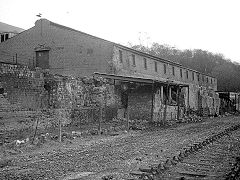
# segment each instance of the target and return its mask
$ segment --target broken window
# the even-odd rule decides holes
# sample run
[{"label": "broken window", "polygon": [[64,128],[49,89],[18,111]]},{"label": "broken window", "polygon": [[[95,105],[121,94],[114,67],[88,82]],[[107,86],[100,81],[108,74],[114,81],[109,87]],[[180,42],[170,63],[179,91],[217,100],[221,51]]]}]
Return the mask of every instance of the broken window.
[{"label": "broken window", "polygon": [[89,48],[87,50],[87,55],[89,55],[93,54],[93,49]]},{"label": "broken window", "polygon": [[1,87],[0,90],[0,94],[4,94],[4,88]]},{"label": "broken window", "polygon": [[172,105],[177,105],[177,87],[171,87],[170,93],[172,93],[170,95],[171,99],[169,99],[169,104]]},{"label": "broken window", "polygon": [[4,34],[2,34],[1,37],[1,42],[5,41],[4,40]]},{"label": "broken window", "polygon": [[166,74],[167,70],[166,64],[164,64],[164,74]]},{"label": "broken window", "polygon": [[9,34],[5,34],[5,40],[9,39]]},{"label": "broken window", "polygon": [[158,71],[157,66],[157,62],[155,60],[154,64],[155,68],[155,72],[157,72]]},{"label": "broken window", "polygon": [[45,50],[41,51],[36,51],[36,67],[39,67],[45,69],[49,69],[50,65],[49,67],[49,52],[48,50]]},{"label": "broken window", "polygon": [[147,59],[146,58],[142,59],[144,60],[144,68],[147,69]]},{"label": "broken window", "polygon": [[133,66],[136,66],[135,60],[135,56],[136,55],[132,54],[132,62]]},{"label": "broken window", "polygon": [[167,97],[169,96],[169,92],[167,91],[167,87],[165,86],[163,86],[163,104],[166,105],[166,102],[168,98]]},{"label": "broken window", "polygon": [[123,62],[122,53],[121,49],[120,51],[119,49],[119,59],[121,63]]}]

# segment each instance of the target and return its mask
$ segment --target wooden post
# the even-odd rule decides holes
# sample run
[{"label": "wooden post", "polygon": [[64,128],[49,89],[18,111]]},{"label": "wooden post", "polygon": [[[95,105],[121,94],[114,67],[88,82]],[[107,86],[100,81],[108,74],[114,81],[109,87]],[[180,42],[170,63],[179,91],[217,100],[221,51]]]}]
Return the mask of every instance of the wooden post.
[{"label": "wooden post", "polygon": [[100,116],[99,120],[98,131],[100,135],[101,133],[101,129],[102,115],[102,104],[100,104]]},{"label": "wooden post", "polygon": [[62,139],[61,135],[62,137],[62,130],[61,123],[61,119],[59,117],[59,141],[60,143]]},{"label": "wooden post", "polygon": [[105,120],[106,122],[107,112],[107,91],[105,88],[104,95],[104,110]]},{"label": "wooden post", "polygon": [[59,142],[63,141],[62,140],[62,136],[61,138],[62,135],[62,131],[61,122],[61,115],[60,110],[58,110],[59,112],[58,111],[59,117]]},{"label": "wooden post", "polygon": [[167,111],[168,100],[168,96],[169,84],[167,84],[166,93],[166,97],[164,110],[163,119],[163,124],[165,124],[166,123]]},{"label": "wooden post", "polygon": [[237,94],[235,94],[235,113],[237,110]]},{"label": "wooden post", "polygon": [[169,87],[169,99],[168,97],[170,103],[171,101],[172,103],[172,89],[173,88]]},{"label": "wooden post", "polygon": [[16,65],[18,63],[17,60],[17,52],[16,55]]},{"label": "wooden post", "polygon": [[188,99],[187,97],[187,115],[189,115],[190,104],[189,100],[190,101],[189,89],[189,85],[187,89],[188,90],[187,95]]},{"label": "wooden post", "polygon": [[127,131],[129,131],[129,110],[128,106],[126,110],[127,114]]},{"label": "wooden post", "polygon": [[239,110],[240,100],[239,93],[238,96],[238,112]]},{"label": "wooden post", "polygon": [[180,113],[180,101],[179,103],[180,97],[180,88],[178,85],[177,90],[177,121],[179,121]]},{"label": "wooden post", "polygon": [[154,108],[154,81],[152,84],[152,101],[151,114],[151,122],[153,122],[153,118]]},{"label": "wooden post", "polygon": [[39,118],[35,116],[34,118],[37,118],[36,125],[33,138],[32,141],[32,145],[34,141],[36,136],[38,126],[39,120]]},{"label": "wooden post", "polygon": [[91,107],[91,122],[95,121],[93,119],[94,110],[94,107]]},{"label": "wooden post", "polygon": [[163,101],[163,86],[161,86],[161,98]]}]

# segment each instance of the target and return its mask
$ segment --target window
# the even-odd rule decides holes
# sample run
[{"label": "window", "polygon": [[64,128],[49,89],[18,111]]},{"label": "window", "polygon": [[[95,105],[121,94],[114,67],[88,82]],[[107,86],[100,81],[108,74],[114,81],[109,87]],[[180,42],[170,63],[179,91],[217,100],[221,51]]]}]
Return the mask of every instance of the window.
[{"label": "window", "polygon": [[49,69],[49,52],[48,50],[45,50],[41,51],[36,51],[36,67],[39,67],[43,69]]},{"label": "window", "polygon": [[194,72],[192,72],[192,79],[194,82]]},{"label": "window", "polygon": [[201,75],[197,74],[197,81],[200,81],[200,76]]},{"label": "window", "polygon": [[0,94],[4,94],[4,88],[1,87],[0,90]]},{"label": "window", "polygon": [[209,81],[208,77],[207,76],[206,78],[207,84]]},{"label": "window", "polygon": [[93,49],[89,48],[87,50],[87,55],[89,55],[93,54]]},{"label": "window", "polygon": [[188,71],[186,69],[186,77],[188,80]]},{"label": "window", "polygon": [[181,79],[183,75],[182,73],[182,69],[180,69],[180,75]]},{"label": "window", "polygon": [[5,41],[4,40],[4,34],[2,34],[1,37],[1,42]]},{"label": "window", "polygon": [[9,39],[9,34],[5,34],[5,40]]},{"label": "window", "polygon": [[211,84],[213,84],[212,77],[211,79]]},{"label": "window", "polygon": [[157,62],[156,61],[154,62],[155,72],[157,72],[158,71],[157,66]]},{"label": "window", "polygon": [[136,55],[132,54],[132,62],[133,66],[136,66],[135,60],[135,56]]},{"label": "window", "polygon": [[122,53],[121,49],[120,51],[119,49],[119,59],[121,63],[123,62]]},{"label": "window", "polygon": [[144,62],[144,68],[147,69],[147,59],[145,58],[143,58]]},{"label": "window", "polygon": [[175,76],[175,69],[173,65],[172,68],[172,75]]},{"label": "window", "polygon": [[167,68],[165,63],[164,65],[164,74],[168,73],[167,72]]},{"label": "window", "polygon": [[202,82],[204,82],[204,75],[202,75]]}]

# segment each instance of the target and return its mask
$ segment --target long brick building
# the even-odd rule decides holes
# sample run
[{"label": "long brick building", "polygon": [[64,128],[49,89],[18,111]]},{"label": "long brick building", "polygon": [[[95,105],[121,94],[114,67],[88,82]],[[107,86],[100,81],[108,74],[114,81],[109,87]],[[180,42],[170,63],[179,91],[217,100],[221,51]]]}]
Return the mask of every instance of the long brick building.
[{"label": "long brick building", "polygon": [[[134,119],[138,114],[139,109],[153,119],[158,119],[164,116],[167,119],[173,119],[182,114],[187,110],[197,111],[199,112],[207,108],[210,114],[218,113],[219,103],[219,98],[215,92],[217,89],[217,79],[213,77],[185,67],[180,64],[144,53],[82,32],[57,24],[46,19],[41,19],[35,22],[35,26],[7,40],[0,44],[0,61],[4,63],[14,63],[26,65],[31,68],[38,67],[45,69],[49,69],[50,73],[66,76],[72,76],[79,77],[95,75],[102,76],[106,78],[114,79],[116,86],[125,83],[129,88],[134,81],[135,89],[132,88],[129,98],[129,104],[131,112]],[[182,98],[182,103],[178,100]],[[163,113],[168,111],[168,115]]]}]

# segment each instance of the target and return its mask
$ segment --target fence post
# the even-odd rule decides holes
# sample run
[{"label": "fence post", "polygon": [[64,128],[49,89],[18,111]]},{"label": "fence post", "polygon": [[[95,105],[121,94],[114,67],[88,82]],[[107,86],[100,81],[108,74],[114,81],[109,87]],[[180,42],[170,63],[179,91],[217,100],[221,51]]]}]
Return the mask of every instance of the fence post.
[{"label": "fence post", "polygon": [[101,128],[102,114],[102,104],[100,104],[100,115],[98,129],[98,133],[101,134]]},{"label": "fence post", "polygon": [[16,65],[18,63],[17,60],[17,52],[16,55]]},{"label": "fence post", "polygon": [[33,138],[32,140],[32,144],[33,144],[36,136],[38,126],[39,120],[39,118],[35,116],[34,118],[37,118],[37,123],[35,120],[36,124],[36,125]]},{"label": "fence post", "polygon": [[180,90],[181,90],[179,86],[178,85],[177,92],[177,121],[179,121],[180,113],[180,101],[179,103],[180,99]]},{"label": "fence post", "polygon": [[59,142],[63,141],[62,140],[62,136],[61,138],[62,135],[62,131],[61,122],[61,115],[60,110],[58,110],[59,118]]},{"label": "fence post", "polygon": [[128,106],[126,110],[127,112],[127,131],[129,131],[129,110]]}]

